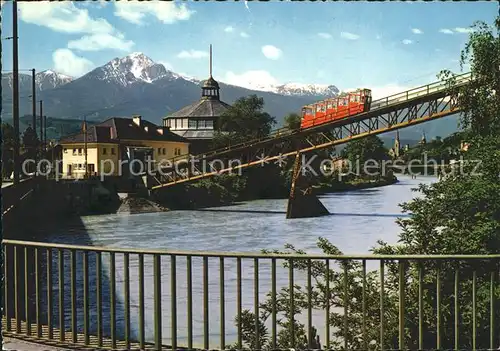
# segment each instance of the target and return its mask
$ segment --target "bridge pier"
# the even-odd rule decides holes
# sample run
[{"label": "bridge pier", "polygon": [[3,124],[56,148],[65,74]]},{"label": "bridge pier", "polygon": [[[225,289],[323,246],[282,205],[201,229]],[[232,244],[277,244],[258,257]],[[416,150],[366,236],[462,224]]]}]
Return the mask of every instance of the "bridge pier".
[{"label": "bridge pier", "polygon": [[292,176],[291,189],[287,208],[286,219],[297,218],[318,217],[331,214],[316,196],[312,193],[311,188],[306,186],[301,188],[300,180],[302,165],[300,152],[298,152],[295,161]]}]

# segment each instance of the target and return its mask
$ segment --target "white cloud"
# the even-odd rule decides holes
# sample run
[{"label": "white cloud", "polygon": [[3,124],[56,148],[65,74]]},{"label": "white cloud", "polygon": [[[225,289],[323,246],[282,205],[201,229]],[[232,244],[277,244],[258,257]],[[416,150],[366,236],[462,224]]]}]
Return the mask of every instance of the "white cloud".
[{"label": "white cloud", "polygon": [[125,51],[130,51],[135,44],[132,40],[125,40],[122,34],[109,35],[111,34],[102,33],[104,34],[95,34],[83,37],[77,40],[73,40],[68,43],[68,48],[83,51],[97,51],[105,49],[109,49]]},{"label": "white cloud", "polygon": [[122,1],[118,2],[115,2],[115,16],[119,17],[129,22],[139,25],[145,24],[144,20],[147,15],[155,16],[160,21],[166,24],[171,24],[178,21],[187,20],[194,14],[194,11],[188,9],[185,4],[176,4],[175,2],[163,1]]},{"label": "white cloud", "polygon": [[423,31],[421,29],[417,28],[412,28],[411,31],[415,34],[423,34]]},{"label": "white cloud", "polygon": [[250,35],[245,32],[241,32],[240,35],[240,36],[244,38],[248,38],[249,36]]},{"label": "white cloud", "polygon": [[113,26],[103,18],[91,18],[87,9],[77,8],[73,2],[69,1],[59,2],[19,2],[20,16],[21,21],[28,23],[46,27],[58,32],[68,33],[72,34],[81,33],[95,34],[96,33],[112,33],[114,30]]},{"label": "white cloud", "polygon": [[355,40],[359,39],[359,35],[353,34],[354,33],[345,32],[341,32],[340,35],[342,38],[350,40]]},{"label": "white cloud", "polygon": [[376,87],[371,88],[372,92],[372,96],[374,100],[379,99],[386,97],[406,91],[412,88],[407,87],[396,84],[389,84],[384,86]]},{"label": "white cloud", "polygon": [[278,60],[282,55],[282,50],[272,45],[266,45],[262,47],[261,50],[265,57],[272,60]]},{"label": "white cloud", "polygon": [[413,43],[413,41],[408,39],[404,39],[402,42],[404,45],[408,45]]},{"label": "white cloud", "polygon": [[454,29],[455,32],[460,33],[472,33],[473,31],[473,29],[472,28],[468,28],[458,27]]},{"label": "white cloud", "polygon": [[82,1],[81,4],[83,6],[88,7],[103,8],[109,4],[110,2],[106,0],[94,0],[92,1]]},{"label": "white cloud", "polygon": [[69,49],[64,48],[62,49],[58,49],[53,53],[52,58],[53,58],[54,70],[63,74],[75,77],[79,77],[83,75],[87,72],[94,67],[94,63],[87,59],[82,57],[77,56]]},{"label": "white cloud", "polygon": [[194,50],[190,49],[192,50],[184,50],[180,52],[177,56],[178,58],[193,59],[199,59],[204,58],[209,56],[209,54],[207,52],[198,50]]},{"label": "white cloud", "polygon": [[249,71],[238,74],[228,71],[224,77],[223,81],[228,84],[244,87],[250,89],[264,89],[279,84],[278,80],[271,75],[268,71],[262,70],[252,70],[254,71]]},{"label": "white cloud", "polygon": [[319,35],[318,36],[325,39],[330,39],[332,36],[328,33],[321,32],[317,34]]},{"label": "white cloud", "polygon": [[224,30],[225,32],[230,33],[234,31],[234,28],[231,26],[227,26]]},{"label": "white cloud", "polygon": [[156,61],[160,64],[164,66],[167,70],[172,71],[173,71],[173,67],[169,62],[160,60],[161,61]]},{"label": "white cloud", "polygon": [[449,29],[440,29],[439,32],[445,34],[453,34],[453,31]]}]

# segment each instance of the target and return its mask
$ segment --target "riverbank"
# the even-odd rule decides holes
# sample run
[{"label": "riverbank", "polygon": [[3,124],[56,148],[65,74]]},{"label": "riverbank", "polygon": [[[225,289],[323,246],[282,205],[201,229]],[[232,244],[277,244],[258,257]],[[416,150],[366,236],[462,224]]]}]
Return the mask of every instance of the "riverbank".
[{"label": "riverbank", "polygon": [[[237,203],[257,200],[284,199],[288,199],[290,191],[290,184],[285,180],[276,181],[268,178],[248,179],[241,177],[228,176],[214,179],[203,180],[196,183],[170,189],[163,193],[159,193],[153,200],[161,206],[177,210],[192,210],[210,207],[218,207],[229,206]],[[330,181],[311,186],[312,190],[315,195],[381,187],[394,184],[399,181],[397,177],[393,176],[387,176],[379,179],[360,178],[356,178],[343,181]]]},{"label": "riverbank", "polygon": [[340,192],[376,188],[391,185],[400,182],[396,176],[389,176],[384,178],[376,179],[369,179],[357,178],[350,181],[342,182],[336,182],[332,184],[321,184],[317,186],[313,186],[313,190],[316,195],[323,195],[323,194]]}]

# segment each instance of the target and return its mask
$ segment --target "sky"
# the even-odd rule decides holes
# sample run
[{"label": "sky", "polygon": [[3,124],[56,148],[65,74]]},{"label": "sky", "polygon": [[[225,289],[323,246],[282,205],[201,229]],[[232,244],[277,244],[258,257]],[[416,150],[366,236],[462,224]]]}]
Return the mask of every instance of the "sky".
[{"label": "sky", "polygon": [[[372,89],[375,95],[386,95],[435,81],[437,73],[443,69],[460,70],[458,60],[469,35],[471,25],[476,21],[483,21],[491,25],[498,14],[498,2],[305,2],[301,1],[265,2],[250,1],[206,2],[184,1],[180,2],[144,1],[117,2],[91,1],[73,2],[59,2],[19,3],[19,69],[53,70],[76,78],[116,57],[122,57],[134,52],[141,52],[175,72],[200,79],[207,79],[209,62],[208,55],[209,45],[213,44],[213,76],[219,81],[242,86],[295,83],[336,85],[341,90],[363,87]],[[3,38],[12,35],[12,4],[7,1],[2,5],[2,72],[12,70],[12,42]]]}]

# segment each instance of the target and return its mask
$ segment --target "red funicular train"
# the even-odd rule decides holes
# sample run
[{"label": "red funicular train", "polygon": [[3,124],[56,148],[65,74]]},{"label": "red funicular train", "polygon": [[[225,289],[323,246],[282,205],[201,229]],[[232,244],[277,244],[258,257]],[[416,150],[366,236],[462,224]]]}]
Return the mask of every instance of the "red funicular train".
[{"label": "red funicular train", "polygon": [[363,112],[369,111],[372,99],[370,89],[359,89],[355,91],[342,94],[337,97],[324,100],[302,107],[302,114],[301,129],[308,128],[336,120],[342,119]]}]

